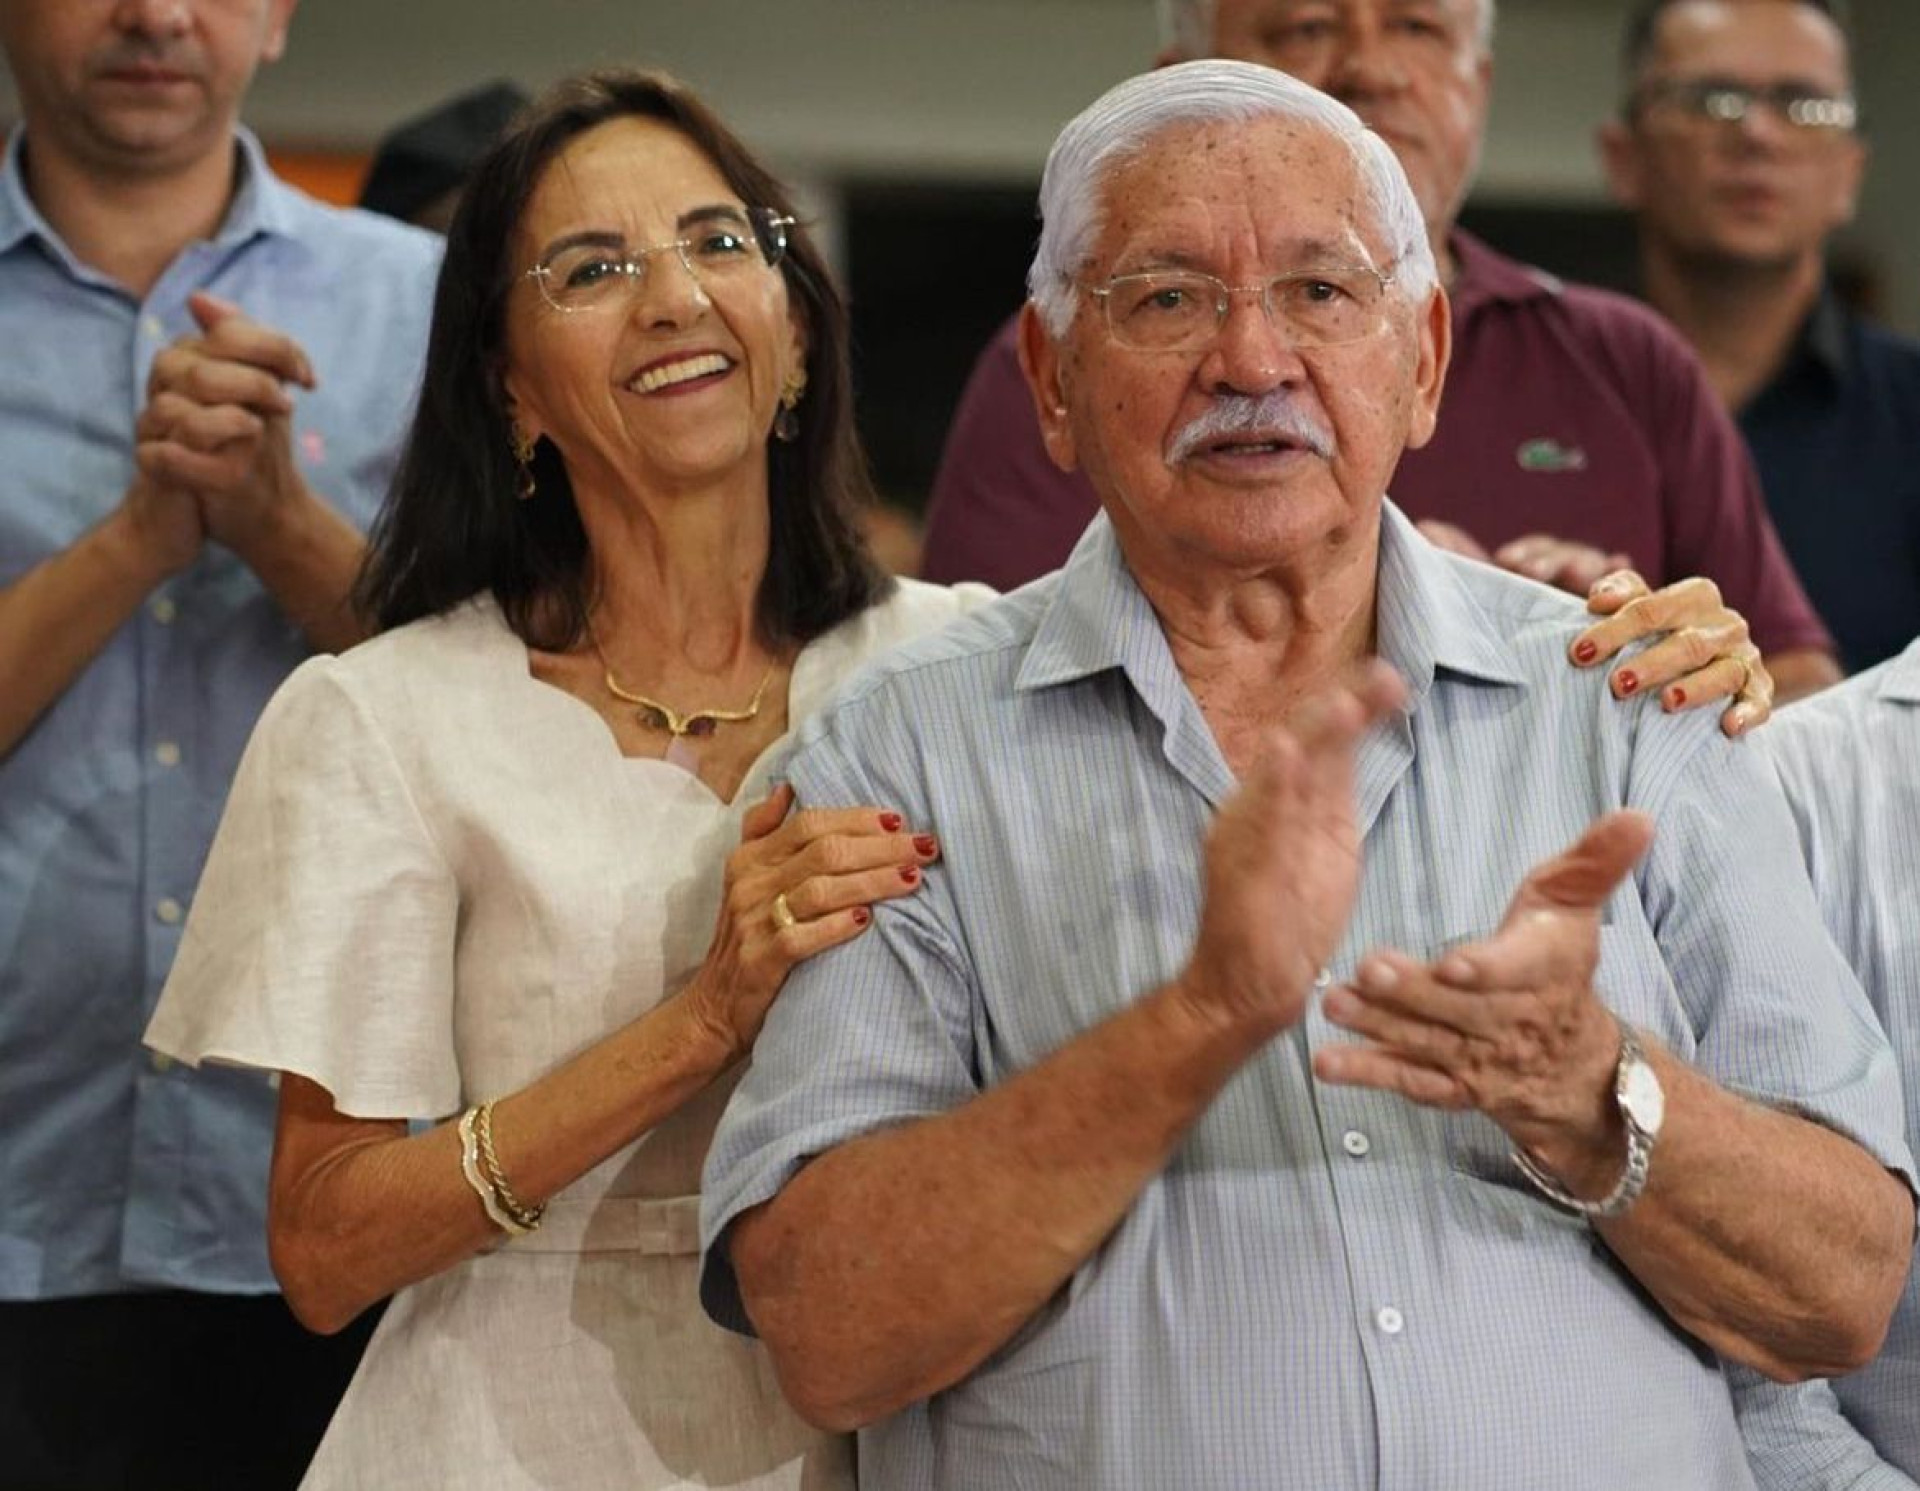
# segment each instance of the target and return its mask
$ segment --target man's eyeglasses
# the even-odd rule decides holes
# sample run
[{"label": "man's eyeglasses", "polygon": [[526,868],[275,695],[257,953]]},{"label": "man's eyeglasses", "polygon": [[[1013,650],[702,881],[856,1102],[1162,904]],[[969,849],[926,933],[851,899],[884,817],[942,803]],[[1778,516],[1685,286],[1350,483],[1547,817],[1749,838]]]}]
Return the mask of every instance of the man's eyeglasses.
[{"label": "man's eyeglasses", "polygon": [[653,245],[630,248],[617,238],[595,236],[564,243],[526,272],[554,310],[570,313],[594,310],[624,302],[645,284],[652,258],[671,251],[694,280],[704,286],[777,265],[787,252],[787,230],[796,220],[756,206],[740,212],[728,210],[703,216],[696,231],[689,236]]},{"label": "man's eyeglasses", "polygon": [[1826,94],[1794,82],[1752,86],[1723,78],[1653,80],[1640,86],[1633,99],[1637,106],[1663,105],[1699,122],[1736,124],[1746,119],[1755,107],[1764,106],[1788,124],[1813,136],[1851,132],[1859,123],[1859,107],[1851,98]]},{"label": "man's eyeglasses", "polygon": [[1156,271],[1118,276],[1097,287],[1082,287],[1102,304],[1110,332],[1119,344],[1143,351],[1204,351],[1215,345],[1235,295],[1258,295],[1267,318],[1295,348],[1329,347],[1359,341],[1379,331],[1387,321],[1387,290],[1393,278],[1363,264],[1292,271],[1251,285],[1229,286],[1212,275],[1190,271]]}]

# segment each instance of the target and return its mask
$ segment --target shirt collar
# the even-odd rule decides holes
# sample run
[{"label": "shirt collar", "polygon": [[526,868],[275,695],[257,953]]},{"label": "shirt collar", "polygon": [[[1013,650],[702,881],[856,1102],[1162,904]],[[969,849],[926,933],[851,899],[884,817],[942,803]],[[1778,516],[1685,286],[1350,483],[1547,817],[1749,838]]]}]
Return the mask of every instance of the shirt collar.
[{"label": "shirt collar", "polygon": [[1920,704],[1920,638],[1917,638],[1897,657],[1889,663],[1877,691],[1881,699],[1904,704]]},{"label": "shirt collar", "polygon": [[[1156,613],[1128,569],[1107,514],[1099,512],[1062,570],[1015,683],[1022,692],[1082,678],[1113,668],[1123,669],[1141,697],[1164,721],[1174,714],[1172,691],[1183,687]],[[1380,656],[1405,677],[1416,709],[1442,671],[1503,685],[1525,687],[1526,677],[1499,625],[1479,603],[1465,579],[1464,562],[1447,557],[1418,535],[1410,521],[1390,502],[1383,502],[1376,609]]]},{"label": "shirt collar", "polygon": [[1449,235],[1448,246],[1456,267],[1454,282],[1449,293],[1456,321],[1464,320],[1486,304],[1516,304],[1560,295],[1566,289],[1563,281],[1545,271],[1500,254],[1475,236],[1456,227]]},{"label": "shirt collar", "polygon": [[[257,235],[290,236],[293,230],[294,192],[272,174],[257,138],[246,128],[237,126],[234,139],[239,161],[235,195],[212,242],[221,247],[236,246]],[[25,142],[25,128],[17,125],[8,139],[0,175],[0,252],[8,251],[27,238],[38,237],[70,265],[78,264],[26,191],[22,167]]]},{"label": "shirt collar", "polygon": [[1849,344],[1847,311],[1830,283],[1823,285],[1820,296],[1800,329],[1790,361],[1810,361],[1837,381],[1844,382],[1853,367]]}]

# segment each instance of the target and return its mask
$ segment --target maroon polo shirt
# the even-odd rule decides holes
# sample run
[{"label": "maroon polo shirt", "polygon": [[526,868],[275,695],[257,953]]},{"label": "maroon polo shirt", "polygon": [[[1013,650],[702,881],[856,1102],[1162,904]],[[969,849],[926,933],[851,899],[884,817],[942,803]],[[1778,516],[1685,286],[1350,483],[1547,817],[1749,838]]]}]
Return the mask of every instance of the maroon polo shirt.
[{"label": "maroon polo shirt", "polygon": [[[1458,270],[1452,296],[1454,347],[1437,433],[1426,448],[1406,452],[1391,484],[1392,499],[1414,518],[1445,518],[1491,549],[1525,534],[1546,533],[1627,554],[1655,586],[1696,573],[1712,576],[1764,652],[1833,647],[1773,532],[1746,448],[1685,342],[1647,307],[1605,291],[1570,285],[1500,255],[1458,230],[1450,240]],[[1084,474],[1059,472],[1046,453],[1017,356],[1017,318],[1002,328],[977,362],[950,428],[929,508],[923,573],[934,581],[981,580],[1007,590],[1061,565],[1098,505]]]}]

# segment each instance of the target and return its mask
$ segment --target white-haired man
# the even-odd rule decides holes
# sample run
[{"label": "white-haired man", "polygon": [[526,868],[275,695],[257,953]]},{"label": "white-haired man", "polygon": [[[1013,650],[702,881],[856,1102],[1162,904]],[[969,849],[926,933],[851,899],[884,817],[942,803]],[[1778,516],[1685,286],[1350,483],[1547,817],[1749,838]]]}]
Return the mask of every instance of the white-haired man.
[{"label": "white-haired man", "polygon": [[[1275,66],[1347,103],[1392,146],[1410,177],[1453,309],[1454,356],[1444,421],[1428,446],[1410,453],[1393,477],[1394,500],[1441,542],[1581,593],[1611,567],[1630,563],[1658,587],[1705,575],[1744,618],[1785,699],[1837,679],[1831,643],[1778,543],[1742,442],[1682,340],[1657,316],[1625,298],[1570,284],[1503,257],[1456,226],[1486,128],[1492,76],[1493,0],[1162,0],[1163,62],[1211,56]],[[1098,505],[1085,473],[1058,470],[1048,458],[1024,394],[1011,322],[982,353],[955,414],[928,508],[925,575],[943,581],[979,578],[1007,589],[1058,565]],[[1762,719],[1769,690],[1743,657],[1699,635],[1654,656],[1635,657],[1612,675],[1621,694],[1658,691],[1669,709],[1743,692],[1726,724],[1736,732]],[[1642,608],[1647,629],[1673,622],[1684,593]],[[1601,662],[1599,646],[1578,661]]]},{"label": "white-haired man", "polygon": [[703,1191],[704,1299],[717,1320],[765,1338],[788,1396],[819,1423],[860,1427],[864,1488],[1570,1488],[1750,1486],[1718,1352],[1788,1378],[1871,1356],[1898,1292],[1915,1217],[1889,1052],[1819,919],[1762,764],[1699,717],[1613,707],[1599,678],[1564,669],[1577,603],[1424,543],[1382,494],[1401,449],[1431,436],[1448,356],[1449,315],[1415,201],[1391,152],[1344,107],[1269,68],[1199,61],[1123,83],[1069,125],[1049,158],[1022,348],[1049,448],[1086,466],[1104,505],[1064,570],[882,665],[804,736],[789,771],[808,806],[897,794],[939,828],[946,857],[911,908],[877,911],[872,935],[795,973],[716,1138]]}]

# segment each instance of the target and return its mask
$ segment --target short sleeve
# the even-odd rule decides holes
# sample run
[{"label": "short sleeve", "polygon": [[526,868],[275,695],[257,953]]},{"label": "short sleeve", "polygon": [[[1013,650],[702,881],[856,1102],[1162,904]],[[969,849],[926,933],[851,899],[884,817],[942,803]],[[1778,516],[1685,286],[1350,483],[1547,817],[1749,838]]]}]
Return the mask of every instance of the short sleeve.
[{"label": "short sleeve", "polygon": [[455,1110],[461,1101],[452,1030],[456,885],[413,801],[392,744],[335,659],[316,657],[294,673],[268,704],[246,749],[188,919],[179,952],[145,1039],[155,1049],[194,1064],[209,1060],[296,1073],[327,1088],[340,1112],[368,1118],[433,1118]]},{"label": "short sleeve", "polygon": [[[712,1319],[729,1330],[752,1333],[727,1253],[727,1229],[740,1214],[773,1198],[808,1159],[868,1133],[952,1110],[979,1094],[973,1043],[974,980],[946,925],[951,906],[935,868],[914,897],[880,903],[867,933],[796,966],[762,1028],[746,1075],[732,1097],[712,1144],[701,1189],[702,1301]],[[839,727],[885,704],[882,692],[865,696],[792,760],[789,772],[802,808],[893,802],[915,822],[927,822],[924,799],[893,752],[860,753],[873,769],[854,766]]]}]

